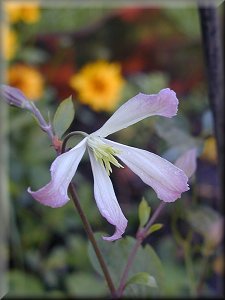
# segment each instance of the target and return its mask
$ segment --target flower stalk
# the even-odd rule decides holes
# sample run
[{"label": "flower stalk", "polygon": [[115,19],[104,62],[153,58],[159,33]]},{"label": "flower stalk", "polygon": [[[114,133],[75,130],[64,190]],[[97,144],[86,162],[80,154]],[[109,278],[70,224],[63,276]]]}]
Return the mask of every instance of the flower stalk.
[{"label": "flower stalk", "polygon": [[80,204],[79,198],[73,183],[71,182],[69,186],[69,190],[71,197],[72,200],[79,214],[88,237],[92,245],[98,260],[101,267],[108,286],[111,293],[111,297],[115,295],[115,288],[112,280],[107,267],[104,260],[100,250],[95,239],[94,234],[91,227],[89,222]]},{"label": "flower stalk", "polygon": [[54,139],[54,135],[55,137],[53,130],[53,129],[50,123],[47,123],[40,112],[36,106],[32,101],[31,104],[31,108],[30,110],[34,115],[37,119],[40,126],[43,131],[46,132],[52,142]]}]

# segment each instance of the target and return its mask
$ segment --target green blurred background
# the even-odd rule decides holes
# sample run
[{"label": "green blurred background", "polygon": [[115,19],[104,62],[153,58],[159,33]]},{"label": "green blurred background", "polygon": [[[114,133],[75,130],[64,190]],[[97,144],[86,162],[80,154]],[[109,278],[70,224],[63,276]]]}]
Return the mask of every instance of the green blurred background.
[{"label": "green blurred background", "polygon": [[[52,119],[56,108],[62,100],[72,95],[76,111],[74,120],[69,130],[81,130],[90,133],[102,125],[118,106],[139,92],[156,94],[161,88],[170,87],[175,91],[180,102],[177,116],[172,119],[152,117],[113,135],[112,140],[151,151],[173,162],[186,150],[195,146],[198,150],[197,171],[190,181],[190,190],[173,204],[168,205],[158,220],[165,226],[146,240],[145,244],[150,244],[162,262],[153,266],[160,269],[160,289],[145,288],[137,290],[135,286],[126,292],[128,296],[147,297],[156,296],[167,297],[218,296],[222,295],[223,263],[222,241],[223,237],[222,206],[218,193],[217,159],[212,117],[207,96],[207,86],[198,13],[196,7],[171,8],[161,7],[124,7],[64,5],[37,5],[32,0],[33,6],[28,8],[18,2],[16,7],[5,7],[5,26],[7,33],[5,37],[6,82],[21,89],[27,97],[33,100],[46,118]],[[27,192],[27,187],[38,188],[49,181],[49,167],[56,154],[47,137],[39,128],[30,114],[15,108],[9,108],[9,153],[10,169],[9,180],[10,208],[9,261],[8,275],[9,281],[9,297],[17,296],[28,297],[104,297],[108,293],[104,281],[93,264],[93,255],[88,247],[88,242],[78,215],[71,202],[61,208],[54,209],[40,205]],[[111,176],[118,200],[129,222],[126,234],[134,237],[138,227],[138,207],[143,195],[154,211],[159,202],[155,193],[127,168],[121,169],[114,168]],[[120,72],[104,78],[104,84],[111,86],[118,81],[124,82],[114,91],[120,95],[111,99],[112,107],[105,106],[107,99],[100,103],[98,97],[85,102],[82,98],[81,91],[71,86],[71,78],[82,73],[82,68],[100,61],[104,61],[107,68],[116,64]],[[104,231],[108,233],[114,230],[100,215],[93,197],[93,182],[89,161],[84,157],[74,179],[82,205],[95,232]],[[106,245],[100,240],[112,272],[116,273],[125,256],[121,255],[121,248],[111,244]],[[129,247],[129,238],[121,242],[121,247]]]}]

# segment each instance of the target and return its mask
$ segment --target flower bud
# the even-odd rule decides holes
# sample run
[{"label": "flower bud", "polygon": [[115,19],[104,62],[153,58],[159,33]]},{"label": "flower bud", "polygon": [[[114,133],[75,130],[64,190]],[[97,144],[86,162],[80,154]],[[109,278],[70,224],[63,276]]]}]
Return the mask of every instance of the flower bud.
[{"label": "flower bud", "polygon": [[1,97],[7,104],[21,108],[30,110],[32,109],[31,105],[29,101],[25,96],[19,89],[6,85],[1,85],[0,87]]}]

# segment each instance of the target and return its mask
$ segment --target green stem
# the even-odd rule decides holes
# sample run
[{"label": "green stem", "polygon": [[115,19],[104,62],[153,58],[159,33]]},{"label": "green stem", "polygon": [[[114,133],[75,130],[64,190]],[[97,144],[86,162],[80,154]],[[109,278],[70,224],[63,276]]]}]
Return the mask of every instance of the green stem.
[{"label": "green stem", "polygon": [[102,269],[104,275],[109,288],[112,296],[116,295],[115,294],[115,288],[108,270],[100,250],[95,239],[94,234],[91,227],[89,222],[80,204],[79,198],[73,183],[71,182],[69,186],[69,191],[71,195],[72,200],[79,214],[88,237],[93,247],[100,265]]},{"label": "green stem", "polygon": [[61,151],[62,153],[65,152],[66,145],[69,139],[74,136],[76,135],[80,135],[85,137],[89,135],[88,134],[82,131],[74,131],[72,132],[71,132],[65,136],[65,138],[63,140]]},{"label": "green stem", "polygon": [[204,284],[207,272],[207,270],[209,259],[209,255],[205,255],[203,258],[201,265],[202,265],[202,269],[199,277],[199,281],[197,285],[196,292],[198,297],[202,296],[201,295],[201,294]]},{"label": "green stem", "polygon": [[154,213],[144,228],[143,235],[143,239],[145,238],[148,232],[148,231],[159,215],[162,210],[166,205],[166,203],[162,201],[155,211]]},{"label": "green stem", "polygon": [[48,124],[43,117],[39,110],[33,102],[30,102],[31,106],[31,108],[30,110],[34,115],[37,119],[42,130],[47,133],[48,136],[51,141],[53,140],[54,136],[53,128],[52,128],[51,124]]},{"label": "green stem", "polygon": [[190,253],[190,245],[192,237],[192,231],[189,231],[186,237],[187,238],[183,238],[178,229],[176,225],[177,223],[177,214],[174,214],[172,218],[172,222],[171,229],[172,227],[173,236],[175,239],[178,245],[183,249],[184,253],[184,258],[185,266],[189,282],[190,292],[192,296],[196,296],[196,292],[195,279],[193,265],[192,259]]},{"label": "green stem", "polygon": [[130,269],[134,260],[136,254],[139,248],[146,236],[148,231],[151,226],[155,221],[166,204],[165,202],[162,202],[157,208],[152,216],[149,220],[146,226],[138,231],[136,237],[136,242],[133,247],[128,257],[128,259],[126,265],[122,274],[120,282],[119,287],[116,293],[117,297],[119,298],[121,297],[126,285],[126,283]]},{"label": "green stem", "polygon": [[196,295],[195,278],[193,267],[193,264],[190,253],[190,246],[189,241],[185,241],[184,245],[183,243],[184,255],[185,263],[188,276],[189,280],[190,292],[192,297],[195,297]]}]

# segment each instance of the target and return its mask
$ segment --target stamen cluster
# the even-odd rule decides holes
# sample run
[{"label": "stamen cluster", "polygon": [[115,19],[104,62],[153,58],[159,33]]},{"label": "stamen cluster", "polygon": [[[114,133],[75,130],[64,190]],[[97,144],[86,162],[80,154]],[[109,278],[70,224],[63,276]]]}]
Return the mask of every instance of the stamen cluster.
[{"label": "stamen cluster", "polygon": [[88,146],[90,147],[94,154],[95,159],[106,169],[108,175],[110,175],[111,172],[112,174],[112,169],[110,164],[112,164],[119,168],[123,168],[123,167],[117,160],[114,156],[115,156],[121,152],[117,149],[104,143],[100,138],[96,137],[89,137],[88,140]]}]

